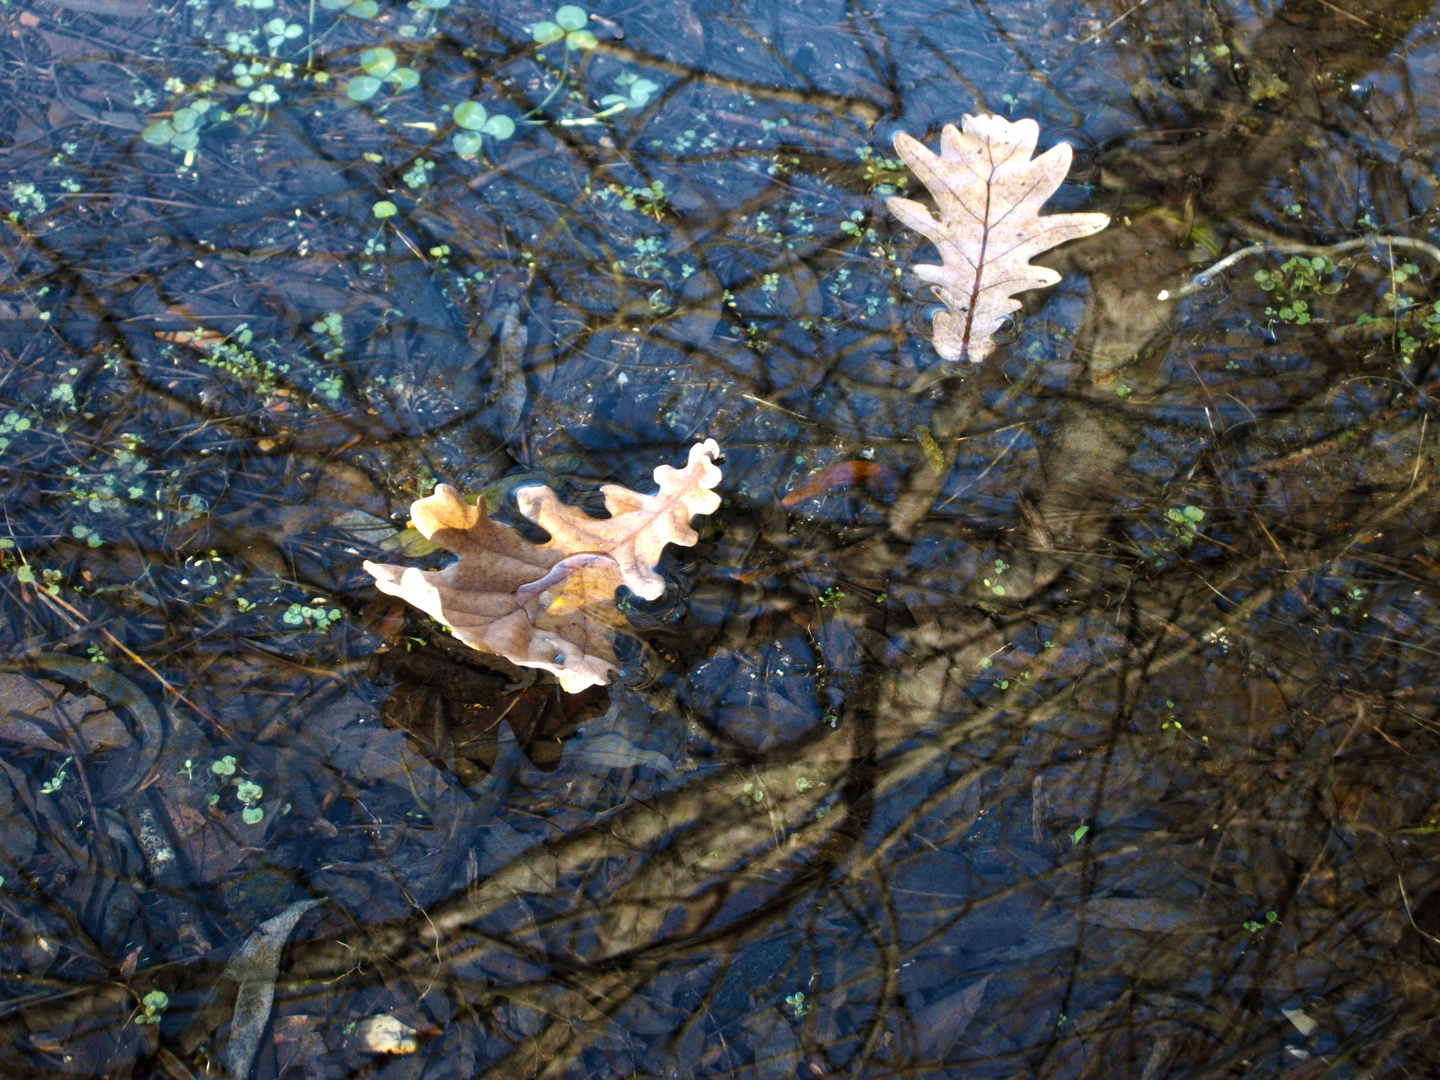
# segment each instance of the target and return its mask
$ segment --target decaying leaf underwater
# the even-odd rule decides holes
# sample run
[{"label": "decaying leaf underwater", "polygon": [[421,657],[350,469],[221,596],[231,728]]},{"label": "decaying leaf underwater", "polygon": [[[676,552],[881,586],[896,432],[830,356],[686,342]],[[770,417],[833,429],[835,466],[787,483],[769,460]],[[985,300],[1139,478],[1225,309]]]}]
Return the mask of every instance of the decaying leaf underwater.
[{"label": "decaying leaf underwater", "polygon": [[440,484],[433,494],[412,504],[412,523],[429,540],[461,557],[438,573],[372,562],[363,564],[381,591],[405,600],[450,627],[456,638],[473,648],[555,674],[563,690],[572,693],[608,682],[610,672],[618,670],[612,633],[626,623],[613,598],[622,583],[643,599],[658,599],[665,587],[655,568],[667,543],[691,547],[699,538],[689,523],[692,516],[713,514],[722,500],[713,490],[721,480],[719,444],[710,439],[692,446],[684,469],[661,464],[653,474],[659,489],[654,495],[642,495],[616,484],[601,487],[610,518],[599,520],[563,503],[545,486],[522,487],[515,495],[522,513],[552,534],[545,545],[532,545],[513,530],[490,519],[482,505],[470,506],[452,486]]},{"label": "decaying leaf underwater", "polygon": [[932,284],[947,310],[934,314],[932,343],[944,360],[982,362],[995,347],[994,336],[1003,319],[1022,306],[1013,294],[1056,284],[1061,276],[1052,269],[1030,265],[1029,259],[1062,243],[1098,232],[1110,222],[1103,213],[1059,214],[1041,217],[1039,211],[1068,175],[1073,153],[1069,145],[1061,142],[1033,160],[1040,127],[1032,118],[1009,122],[999,116],[964,116],[962,131],[946,124],[941,136],[941,152],[938,156],[903,131],[893,139],[898,154],[928,189],[937,204],[938,218],[920,203],[899,197],[887,198],[889,211],[908,227],[928,238],[940,252],[942,265],[915,265],[914,274]]}]

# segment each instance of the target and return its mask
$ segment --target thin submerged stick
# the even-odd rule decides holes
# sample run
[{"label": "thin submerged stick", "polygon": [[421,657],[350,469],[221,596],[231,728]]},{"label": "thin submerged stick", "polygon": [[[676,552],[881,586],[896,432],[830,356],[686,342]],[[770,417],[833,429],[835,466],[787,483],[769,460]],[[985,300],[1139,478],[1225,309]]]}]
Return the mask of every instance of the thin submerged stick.
[{"label": "thin submerged stick", "polygon": [[1157,295],[1156,300],[1179,299],[1209,287],[1216,275],[1223,272],[1246,258],[1272,250],[1285,254],[1302,254],[1328,256],[1366,249],[1372,245],[1382,243],[1392,248],[1396,246],[1422,252],[1440,265],[1440,248],[1423,240],[1399,236],[1365,237],[1326,246],[1283,242],[1261,241],[1232,253],[1194,276],[1183,286],[1173,293],[1164,289]]},{"label": "thin submerged stick", "polygon": [[145,661],[116,638],[107,629],[98,628],[107,639],[152,676],[167,690],[215,727],[218,731],[233,743],[237,742],[229,731],[207,712],[189,699]]}]

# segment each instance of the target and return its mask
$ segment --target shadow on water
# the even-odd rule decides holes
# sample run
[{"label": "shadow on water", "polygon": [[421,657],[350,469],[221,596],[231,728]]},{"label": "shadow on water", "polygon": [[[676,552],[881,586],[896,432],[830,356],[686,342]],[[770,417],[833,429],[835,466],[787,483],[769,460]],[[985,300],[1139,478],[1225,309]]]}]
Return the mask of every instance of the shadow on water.
[{"label": "shadow on water", "polygon": [[[7,1077],[1135,1077],[1404,1077],[1436,1072],[1433,1003],[1440,974],[1437,439],[1427,428],[1440,335],[1436,219],[1440,44],[1429,3],[919,2],[599,4],[583,22],[538,3],[36,0],[3,8],[0,419],[4,617],[0,622],[0,1062]],[[456,644],[424,617],[373,590],[363,559],[440,566],[403,528],[409,503],[444,480],[517,522],[512,490],[536,479],[587,505],[604,481],[636,487],[708,436],[725,450],[724,506],[665,564],[666,597],[628,606],[635,642],[614,685],[581,697]],[[884,212],[885,195],[918,191],[889,144],[981,111],[1039,119],[1043,143],[1071,142],[1077,165],[1052,206],[1110,212],[1111,228],[1042,257],[1065,279],[1036,294],[989,363],[948,378],[923,334],[930,298],[905,268],[934,254]]]}]

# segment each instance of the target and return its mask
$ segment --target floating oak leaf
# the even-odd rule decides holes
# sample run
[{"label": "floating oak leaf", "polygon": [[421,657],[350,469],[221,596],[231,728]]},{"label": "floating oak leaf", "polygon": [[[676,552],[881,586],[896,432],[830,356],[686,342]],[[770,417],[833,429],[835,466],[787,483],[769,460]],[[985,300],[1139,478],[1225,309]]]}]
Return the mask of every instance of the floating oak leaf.
[{"label": "floating oak leaf", "polygon": [[592,685],[605,685],[610,670],[618,670],[613,649],[613,632],[627,623],[614,602],[615,592],[622,582],[621,570],[614,560],[604,555],[581,554],[562,560],[543,579],[521,586],[516,595],[535,630],[527,643],[530,659],[518,663],[554,670],[563,688],[573,693]]},{"label": "floating oak leaf", "polygon": [[[612,581],[608,600],[613,611],[613,591],[619,580],[618,568],[567,559],[565,552],[532,545],[508,527],[490,520],[482,506],[469,506],[454,488],[440,484],[433,494],[412,504],[412,522],[423,537],[462,558],[438,573],[368,562],[364,564],[382,591],[401,598],[450,627],[457,638],[472,648],[501,655],[517,664],[552,671],[569,693],[606,682],[615,659],[604,621],[588,616],[607,581]],[[546,603],[546,592],[558,598],[577,594],[579,601],[560,602],[561,614],[551,615],[555,602]],[[565,631],[577,634],[579,638],[561,639]],[[533,589],[522,598],[520,591],[528,585]],[[536,592],[532,587],[544,582],[546,587]]]},{"label": "floating oak leaf", "polygon": [[648,497],[613,484],[602,488],[611,519],[596,519],[561,503],[548,487],[527,487],[516,493],[522,512],[548,530],[553,538],[543,547],[531,544],[510,528],[490,520],[482,506],[470,506],[447,484],[412,505],[412,525],[429,541],[462,557],[438,573],[370,562],[364,564],[381,591],[401,598],[450,627],[456,638],[475,649],[500,655],[519,665],[553,672],[568,693],[603,684],[617,667],[612,632],[626,624],[613,599],[622,582],[649,600],[663,593],[663,580],[654,571],[666,543],[692,544],[699,538],[689,526],[691,514],[713,512],[721,500],[711,491],[722,475],[713,461],[720,451],[713,439],[691,449],[689,464],[683,471],[661,465],[654,474],[661,491]]},{"label": "floating oak leaf", "polygon": [[1109,224],[1108,215],[1098,213],[1039,215],[1041,207],[1067,177],[1072,157],[1071,146],[1061,142],[1032,161],[1039,134],[1038,123],[1028,118],[1011,123],[997,116],[964,116],[962,132],[947,124],[941,134],[941,152],[938,156],[903,131],[894,137],[896,151],[931,193],[939,211],[938,218],[919,202],[897,197],[887,199],[888,210],[905,225],[928,238],[940,252],[944,265],[918,265],[913,268],[918,277],[933,284],[947,310],[933,316],[933,343],[943,359],[981,362],[994,348],[993,336],[1004,318],[1022,306],[1013,294],[1058,283],[1061,275],[1046,267],[1032,266],[1028,259],[1065,242],[1095,233]]},{"label": "floating oak leaf", "polygon": [[520,511],[552,534],[546,550],[609,555],[619,566],[625,583],[636,595],[651,601],[664,592],[664,580],[654,571],[667,542],[690,547],[699,539],[689,523],[692,516],[713,514],[722,500],[713,490],[723,476],[715,461],[721,454],[715,439],[692,446],[686,466],[681,470],[662,464],[653,472],[659,491],[653,495],[642,495],[618,485],[604,485],[601,489],[610,518],[594,519],[577,508],[563,505],[548,487],[527,487],[515,492]]}]

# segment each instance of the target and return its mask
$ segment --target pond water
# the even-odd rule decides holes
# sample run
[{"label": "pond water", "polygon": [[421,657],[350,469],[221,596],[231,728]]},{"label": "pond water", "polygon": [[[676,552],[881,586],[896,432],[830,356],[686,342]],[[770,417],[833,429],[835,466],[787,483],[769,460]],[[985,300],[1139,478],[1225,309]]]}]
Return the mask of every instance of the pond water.
[{"label": "pond water", "polygon": [[[1344,0],[844,0],[605,0],[580,9],[524,0],[21,0],[0,7],[0,509],[0,1070],[6,1077],[712,1077],[1377,1078],[1440,1075],[1433,1009],[1440,975],[1440,510],[1428,410],[1437,383],[1440,28],[1427,2]],[[660,600],[623,596],[618,678],[580,694],[463,647],[423,614],[376,590],[363,561],[443,566],[406,526],[410,504],[446,482],[524,529],[513,492],[538,482],[597,512],[601,483],[652,491],[651,472],[712,437],[723,451],[722,506],[663,561]],[[1107,212],[1110,228],[1038,257],[1063,279],[1032,293],[985,364],[946,364],[930,344],[931,293],[909,268],[935,251],[885,210],[888,195],[928,199],[891,146],[901,130],[935,147],[943,125],[982,113],[1037,120],[1042,147],[1068,141],[1076,160],[1049,211]]]}]

